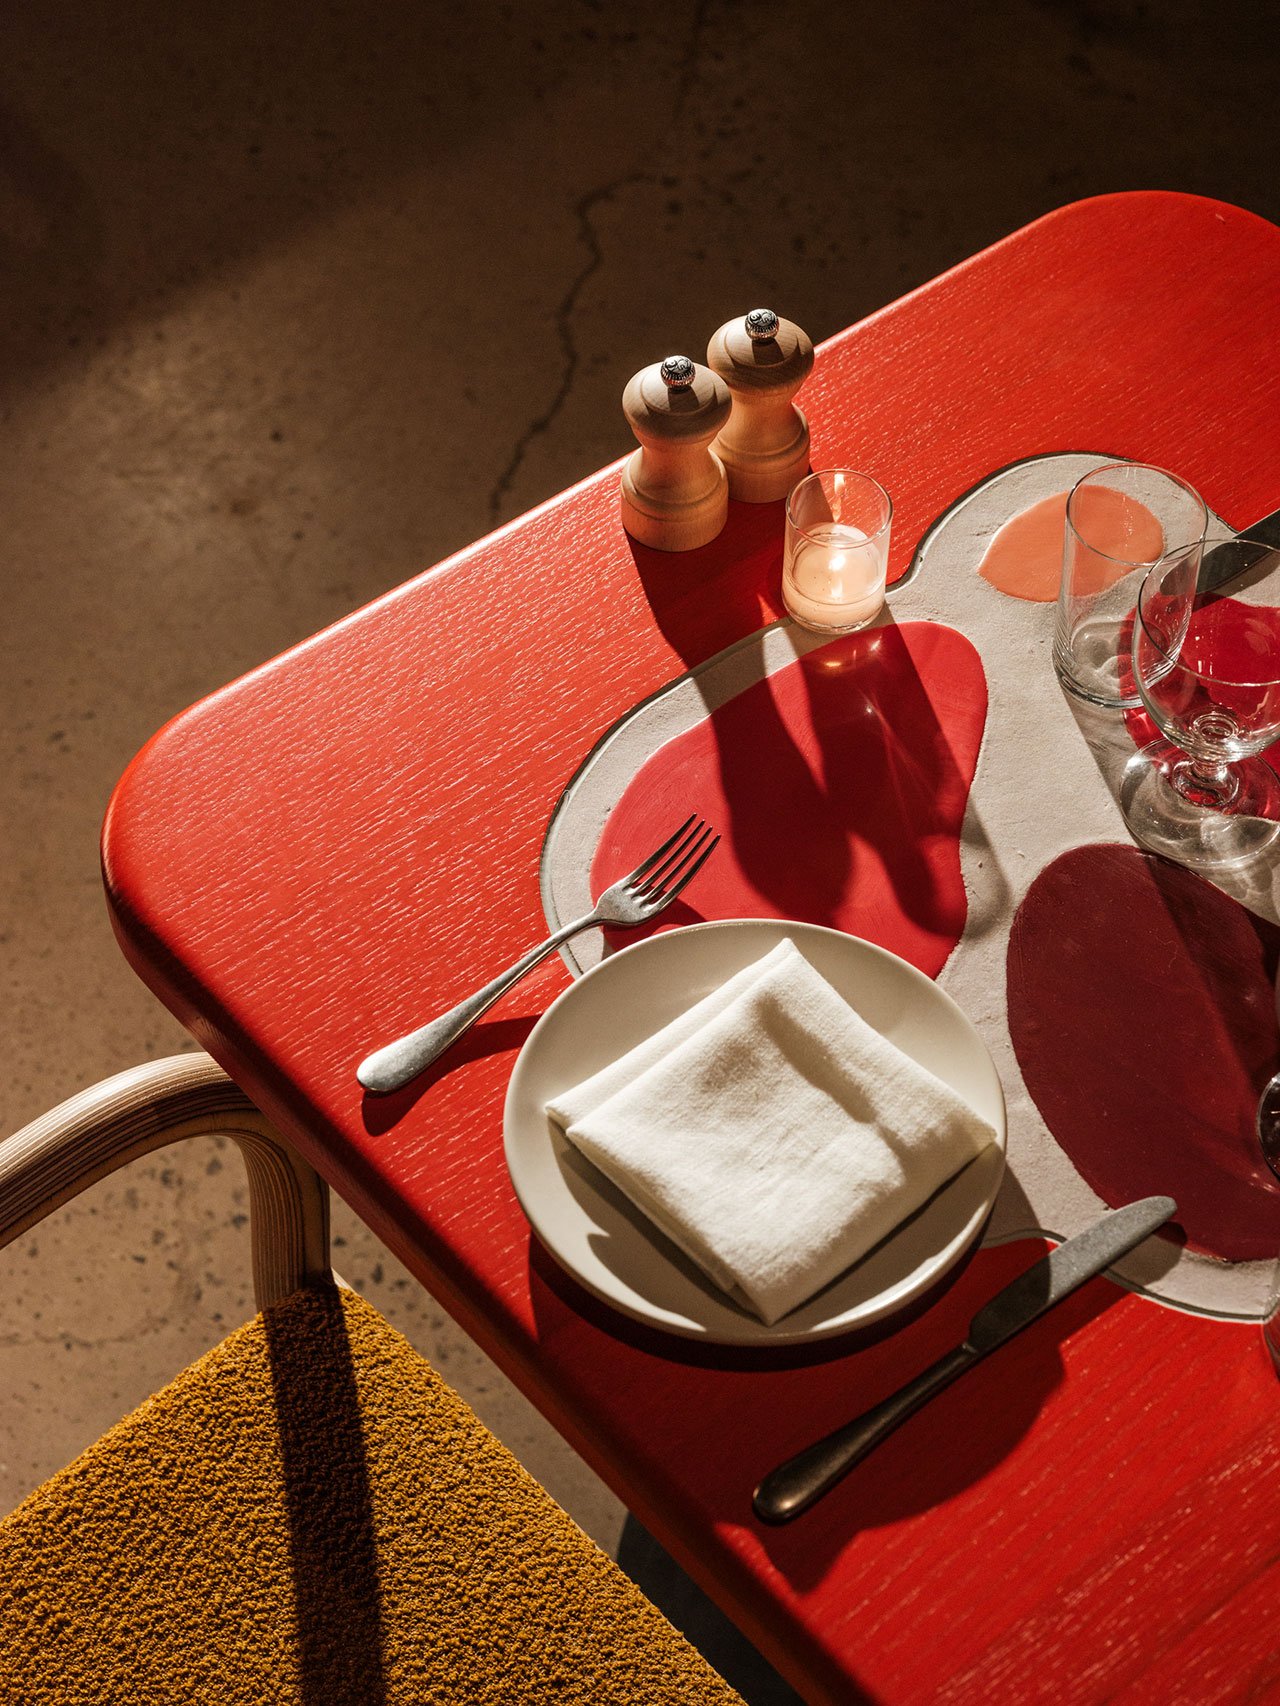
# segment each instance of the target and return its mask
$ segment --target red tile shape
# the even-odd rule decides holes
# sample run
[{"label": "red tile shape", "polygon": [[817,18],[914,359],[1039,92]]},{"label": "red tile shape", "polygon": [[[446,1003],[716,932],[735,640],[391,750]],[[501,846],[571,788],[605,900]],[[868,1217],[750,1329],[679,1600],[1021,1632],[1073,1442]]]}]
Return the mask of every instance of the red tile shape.
[{"label": "red tile shape", "polygon": [[986,717],[986,681],[977,651],[959,632],[934,623],[905,623],[844,636],[753,686],[656,752],[635,775],[604,829],[592,869],[593,894],[632,867],[690,811],[698,811],[723,834],[722,844],[687,892],[663,917],[663,928],[703,918],[783,917],[833,926],[888,948],[935,976],[960,938],[967,915],[958,841]]}]

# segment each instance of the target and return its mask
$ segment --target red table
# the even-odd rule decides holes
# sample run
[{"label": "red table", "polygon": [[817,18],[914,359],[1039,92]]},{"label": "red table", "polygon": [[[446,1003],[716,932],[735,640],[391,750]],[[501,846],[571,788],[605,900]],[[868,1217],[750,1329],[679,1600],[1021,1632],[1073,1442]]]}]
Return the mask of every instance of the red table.
[{"label": "red table", "polygon": [[[961,1336],[973,1309],[1041,1250],[1034,1240],[980,1252],[935,1308],[880,1342],[769,1361],[659,1338],[593,1304],[532,1241],[502,1165],[501,1107],[514,1053],[567,974],[551,961],[475,1031],[447,1069],[386,1102],[363,1099],[352,1070],[369,1045],[407,1029],[543,933],[536,872],[545,823],[582,756],[612,722],[660,685],[778,614],[779,506],[737,506],[715,544],[683,557],[633,549],[617,523],[617,469],[609,469],[203,702],[160,731],[121,780],[104,831],[106,885],[122,946],[139,973],[805,1695],[818,1702],[1279,1700],[1280,1394],[1256,1330],[1169,1310],[1098,1280],[931,1405],[805,1518],[773,1532],[752,1520],[749,1493],[765,1468],[895,1387]],[[1179,469],[1226,518],[1241,525],[1280,503],[1274,388],[1280,344],[1280,231],[1239,209],[1189,197],[1147,193],[1081,202],[1049,216],[827,343],[805,394],[816,464],[870,467],[895,495],[894,573],[935,514],[993,469],[1040,451],[1096,447]]]}]

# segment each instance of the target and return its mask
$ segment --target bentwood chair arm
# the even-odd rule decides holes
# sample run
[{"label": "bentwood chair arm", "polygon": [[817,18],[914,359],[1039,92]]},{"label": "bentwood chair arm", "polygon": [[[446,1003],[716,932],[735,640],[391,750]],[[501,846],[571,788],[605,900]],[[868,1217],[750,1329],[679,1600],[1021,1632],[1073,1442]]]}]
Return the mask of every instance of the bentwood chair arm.
[{"label": "bentwood chair arm", "polygon": [[0,1143],[0,1247],[7,1245],[62,1204],[129,1161],[174,1142],[199,1135],[220,1134],[233,1138],[242,1153],[248,1175],[254,1294],[258,1308],[279,1300],[309,1281],[330,1280],[328,1187],[207,1054],[187,1054],[138,1065],[79,1093]]}]

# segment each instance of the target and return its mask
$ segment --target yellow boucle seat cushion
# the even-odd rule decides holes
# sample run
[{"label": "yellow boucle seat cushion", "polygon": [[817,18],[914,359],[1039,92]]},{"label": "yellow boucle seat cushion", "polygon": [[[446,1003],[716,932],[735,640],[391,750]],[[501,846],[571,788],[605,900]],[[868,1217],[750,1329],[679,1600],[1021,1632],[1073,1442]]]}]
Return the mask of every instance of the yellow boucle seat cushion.
[{"label": "yellow boucle seat cushion", "polygon": [[0,1699],[6,1706],[243,1705],[366,1706],[556,1702],[742,1706],[734,1693],[498,1443],[463,1402],[369,1304],[345,1290],[306,1290],[256,1317],[145,1404],[0,1523]]}]

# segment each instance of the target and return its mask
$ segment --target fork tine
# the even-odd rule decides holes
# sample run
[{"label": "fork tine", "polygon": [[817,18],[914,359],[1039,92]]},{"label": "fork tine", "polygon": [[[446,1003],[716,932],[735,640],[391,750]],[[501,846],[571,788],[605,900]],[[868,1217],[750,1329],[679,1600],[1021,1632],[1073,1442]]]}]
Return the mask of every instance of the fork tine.
[{"label": "fork tine", "polygon": [[671,850],[695,821],[697,814],[691,814],[673,835],[622,880],[625,885],[630,886],[634,884]]},{"label": "fork tine", "polygon": [[675,899],[705,864],[721,838],[717,833],[692,864],[674,884],[656,897],[661,905],[665,906]]},{"label": "fork tine", "polygon": [[678,870],[690,853],[691,849],[695,849],[710,831],[704,821],[699,818],[677,846],[656,869],[651,872],[642,882],[634,886],[634,892],[640,895],[648,895],[654,892],[674,870]]},{"label": "fork tine", "polygon": [[653,898],[665,890],[681,873],[691,858],[695,856],[713,833],[711,827],[700,820],[698,827],[672,856],[645,882],[640,891],[645,898]]}]

